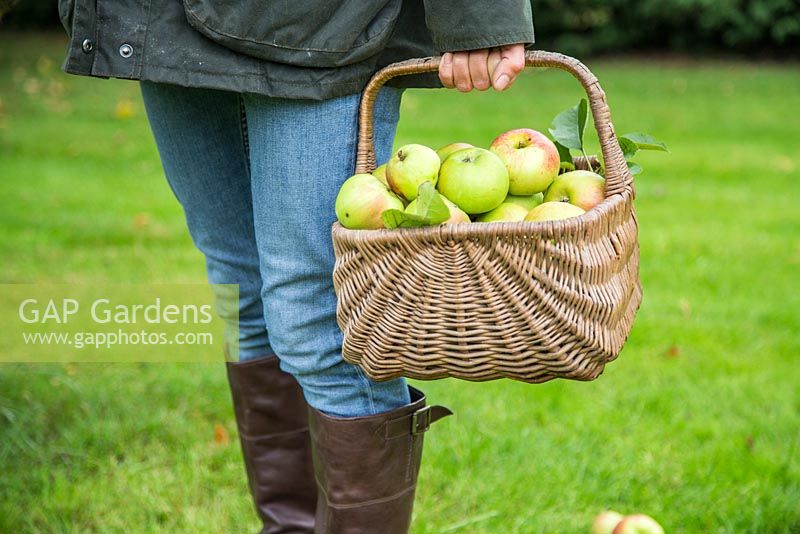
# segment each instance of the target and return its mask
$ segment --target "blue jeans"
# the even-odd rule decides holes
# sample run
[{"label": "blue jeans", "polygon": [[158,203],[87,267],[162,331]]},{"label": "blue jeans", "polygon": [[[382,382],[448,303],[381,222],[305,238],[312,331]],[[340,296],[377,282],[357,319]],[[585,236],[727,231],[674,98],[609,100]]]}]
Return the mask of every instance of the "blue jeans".
[{"label": "blue jeans", "polygon": [[[339,186],[354,170],[359,94],[319,102],[281,99],[144,82],[140,83],[147,113],[168,182],[184,210],[191,238],[205,257],[210,283],[239,284],[239,358],[243,360],[274,354],[280,359],[282,369],[297,378],[309,405],[332,416],[347,417],[379,414],[409,403],[408,389],[403,380],[372,382],[361,369],[345,362],[341,355],[342,334],[336,322],[336,301],[332,279],[334,260],[330,228],[335,219],[334,205]],[[378,161],[388,160],[399,114],[401,90],[384,88],[376,103],[375,128]]]}]

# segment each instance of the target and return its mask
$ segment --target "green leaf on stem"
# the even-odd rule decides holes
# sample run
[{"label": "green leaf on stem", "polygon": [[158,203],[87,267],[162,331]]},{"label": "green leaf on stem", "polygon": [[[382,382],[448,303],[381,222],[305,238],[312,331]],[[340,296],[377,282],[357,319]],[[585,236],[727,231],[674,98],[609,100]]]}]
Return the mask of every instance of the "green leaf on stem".
[{"label": "green leaf on stem", "polygon": [[431,182],[426,181],[421,184],[418,189],[418,194],[416,202],[416,214],[421,216],[430,220],[432,224],[439,224],[449,219],[450,215],[449,209]]},{"label": "green leaf on stem", "polygon": [[446,221],[450,216],[450,210],[431,182],[426,181],[419,186],[417,198],[414,205],[415,209],[411,212],[395,209],[386,210],[381,214],[381,218],[386,228],[406,228],[436,225]]},{"label": "green leaf on stem", "polygon": [[625,138],[635,143],[640,150],[651,150],[669,152],[669,151],[665,143],[648,134],[635,132],[633,133],[624,134],[621,138]]},{"label": "green leaf on stem", "polygon": [[639,149],[638,144],[634,141],[625,136],[622,136],[618,138],[619,145],[623,153],[624,157],[626,161],[630,161]]},{"label": "green leaf on stem", "polygon": [[636,163],[631,161],[627,161],[627,165],[629,170],[632,175],[636,175],[640,174],[643,170],[643,169],[640,165]]},{"label": "green leaf on stem", "polygon": [[588,104],[586,99],[581,99],[577,105],[562,112],[555,117],[549,131],[555,141],[569,149],[579,150],[583,152],[584,148],[583,141],[583,137],[588,117]]},{"label": "green leaf on stem", "polygon": [[411,213],[396,209],[387,209],[380,214],[385,227],[390,229],[401,228],[406,228],[426,226],[430,225],[431,223],[430,219]]},{"label": "green leaf on stem", "polygon": [[567,163],[574,166],[574,162],[571,154],[569,149],[557,141],[553,141],[558,151],[561,163]]}]

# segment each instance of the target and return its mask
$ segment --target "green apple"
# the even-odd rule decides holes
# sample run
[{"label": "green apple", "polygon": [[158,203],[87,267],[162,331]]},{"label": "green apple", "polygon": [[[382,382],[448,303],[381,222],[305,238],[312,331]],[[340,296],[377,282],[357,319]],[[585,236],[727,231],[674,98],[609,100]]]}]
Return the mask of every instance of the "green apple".
[{"label": "green apple", "polygon": [[505,198],[504,203],[509,203],[516,204],[523,207],[528,211],[539,205],[543,203],[543,193],[536,193],[536,194],[527,196],[523,196],[509,195]]},{"label": "green apple", "polygon": [[480,215],[476,218],[476,222],[489,222],[512,221],[523,221],[529,211],[528,209],[518,204],[505,201],[499,206],[488,212]]},{"label": "green apple", "polygon": [[587,211],[603,201],[605,190],[605,181],[603,177],[593,172],[585,170],[575,170],[563,174],[557,177],[547,190],[544,196],[544,201],[549,202],[553,201],[568,202]]},{"label": "green apple", "polygon": [[556,177],[560,167],[560,157],[554,143],[542,133],[531,129],[515,129],[502,134],[495,139],[490,146],[490,150],[498,155],[507,167],[510,181],[509,192],[513,195],[530,195],[545,191]]},{"label": "green apple", "polygon": [[[442,224],[447,224],[470,223],[471,221],[468,215],[451,201],[442,195],[440,193],[440,197],[449,208],[450,218],[443,222]],[[409,203],[405,210],[407,213],[416,213],[416,206],[417,200],[415,199]]]},{"label": "green apple", "polygon": [[427,146],[416,144],[408,144],[397,150],[387,164],[386,175],[388,185],[396,193],[408,200],[416,198],[420,184],[428,180],[436,186],[440,165],[439,157],[435,151]]},{"label": "green apple", "polygon": [[613,534],[664,534],[664,529],[652,518],[643,514],[633,514],[625,517],[613,530]]},{"label": "green apple", "polygon": [[444,146],[440,148],[436,151],[442,163],[452,153],[462,149],[474,147],[471,144],[462,142],[456,142]]},{"label": "green apple", "polygon": [[437,186],[437,190],[468,214],[476,214],[488,212],[501,204],[508,193],[509,182],[508,173],[504,164],[496,155],[489,151],[484,149],[474,147],[459,150],[449,155],[442,165]]},{"label": "green apple", "polygon": [[335,212],[338,220],[345,227],[351,229],[372,229],[385,228],[380,216],[386,209],[397,209],[402,210],[404,206],[401,200],[374,176],[370,174],[356,174],[347,179],[340,188],[335,203]]},{"label": "green apple", "polygon": [[536,221],[559,220],[578,216],[586,212],[582,209],[569,203],[561,202],[546,202],[529,211],[524,221]]},{"label": "green apple", "polygon": [[371,174],[374,176],[385,185],[389,188],[389,185],[386,176],[386,170],[388,163],[384,163],[376,168]]},{"label": "green apple", "polygon": [[590,534],[612,534],[617,525],[624,519],[623,515],[611,510],[607,510],[599,514],[595,519],[590,530]]}]

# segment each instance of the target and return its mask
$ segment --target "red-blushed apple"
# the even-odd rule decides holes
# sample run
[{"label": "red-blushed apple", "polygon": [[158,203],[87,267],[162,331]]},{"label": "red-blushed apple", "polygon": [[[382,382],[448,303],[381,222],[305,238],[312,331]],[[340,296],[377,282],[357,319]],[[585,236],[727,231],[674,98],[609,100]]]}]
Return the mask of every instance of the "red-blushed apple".
[{"label": "red-blushed apple", "polygon": [[427,180],[436,186],[441,162],[437,154],[434,150],[426,146],[417,144],[408,144],[397,150],[387,164],[386,175],[388,185],[396,193],[410,201],[417,197],[419,185]]},{"label": "red-blushed apple", "polygon": [[537,194],[526,196],[522,196],[508,195],[504,201],[504,203],[509,203],[516,204],[525,208],[529,211],[535,207],[543,203],[543,193],[535,193]]},{"label": "red-blushed apple", "polygon": [[351,229],[372,229],[385,228],[380,215],[387,209],[405,209],[402,201],[374,176],[370,174],[356,174],[346,180],[339,190],[335,203],[335,212],[338,220],[345,227]]},{"label": "red-blushed apple", "polygon": [[442,165],[437,186],[438,191],[468,214],[476,214],[488,212],[501,204],[508,193],[509,182],[508,173],[504,164],[494,153],[484,149],[474,147],[459,150],[449,155]]},{"label": "red-blushed apple", "polygon": [[605,181],[603,177],[593,172],[584,170],[575,170],[563,174],[557,177],[544,194],[544,202],[568,202],[587,211],[603,201],[605,189]]},{"label": "red-blushed apple", "polygon": [[643,514],[633,514],[625,517],[613,530],[613,534],[664,534],[664,528],[652,518]]},{"label": "red-blushed apple", "polygon": [[522,221],[530,211],[519,204],[504,201],[501,205],[486,213],[481,214],[476,218],[476,222],[481,222]]},{"label": "red-blushed apple", "polygon": [[590,534],[612,534],[617,525],[624,519],[623,515],[611,510],[607,510],[599,514],[595,519],[590,530]]},{"label": "red-blushed apple", "polygon": [[[449,224],[468,223],[472,222],[467,214],[447,198],[440,194],[440,197],[448,207],[450,214],[450,218],[443,222],[442,224]],[[416,208],[417,198],[409,203],[405,210],[407,213],[416,213]]]},{"label": "red-blushed apple", "polygon": [[529,211],[524,221],[536,221],[559,220],[578,216],[586,212],[582,209],[569,203],[561,202],[546,202]]},{"label": "red-blushed apple", "polygon": [[371,174],[374,176],[385,185],[389,188],[389,185],[386,176],[386,170],[388,163],[384,163],[376,168]]},{"label": "red-blushed apple", "polygon": [[530,195],[545,191],[557,176],[560,166],[560,156],[554,143],[542,133],[531,129],[515,129],[502,134],[491,143],[490,150],[498,155],[507,167],[510,181],[509,192],[513,195]]},{"label": "red-blushed apple", "polygon": [[471,144],[463,142],[456,142],[444,146],[440,148],[436,151],[439,157],[442,162],[452,153],[462,149],[474,147]]}]

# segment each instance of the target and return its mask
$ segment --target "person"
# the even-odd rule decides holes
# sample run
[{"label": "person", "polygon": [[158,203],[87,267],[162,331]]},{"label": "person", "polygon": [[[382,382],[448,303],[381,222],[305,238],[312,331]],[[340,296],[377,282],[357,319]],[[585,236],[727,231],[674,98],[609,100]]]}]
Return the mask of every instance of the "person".
[{"label": "person", "polygon": [[337,190],[354,168],[359,93],[376,70],[398,60],[444,53],[438,73],[398,78],[380,91],[375,110],[375,142],[378,161],[389,159],[403,90],[407,87],[453,87],[461,91],[507,88],[524,66],[524,46],[534,41],[530,1],[406,0],[345,1],[289,0],[143,0],[121,3],[105,0],[59,0],[59,14],[70,38],[63,69],[71,74],[139,80],[146,110],[168,183],[182,207],[193,242],[204,255],[211,284],[238,284],[238,350],[226,364],[246,470],[263,532],[402,533],[409,529],[424,432],[433,421],[450,413],[443,407],[427,406],[424,394],[399,379],[376,383],[341,357],[342,332],[338,329],[332,278],[334,258],[330,233]]}]

